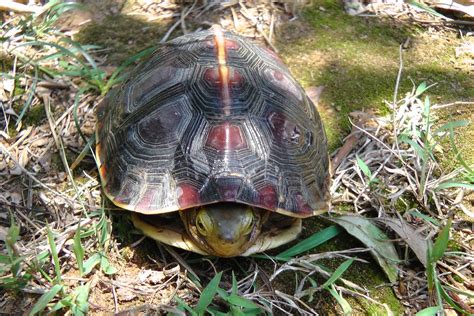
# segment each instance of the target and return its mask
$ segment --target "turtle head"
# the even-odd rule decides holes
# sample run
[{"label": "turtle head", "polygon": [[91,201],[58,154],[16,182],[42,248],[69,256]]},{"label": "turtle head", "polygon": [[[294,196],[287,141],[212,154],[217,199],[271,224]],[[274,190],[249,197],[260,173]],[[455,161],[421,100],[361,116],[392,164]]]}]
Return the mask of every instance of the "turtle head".
[{"label": "turtle head", "polygon": [[205,251],[213,255],[224,257],[228,257],[237,256],[241,254],[252,245],[259,235],[264,216],[266,212],[243,204],[233,203],[218,203],[202,206],[193,210],[184,211],[181,213],[188,233],[194,242]]}]

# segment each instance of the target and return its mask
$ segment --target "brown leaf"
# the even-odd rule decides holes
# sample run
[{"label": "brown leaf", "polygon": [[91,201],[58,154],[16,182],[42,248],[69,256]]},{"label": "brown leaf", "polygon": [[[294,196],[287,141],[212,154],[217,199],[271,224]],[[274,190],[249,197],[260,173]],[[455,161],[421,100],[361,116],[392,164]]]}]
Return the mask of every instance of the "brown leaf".
[{"label": "brown leaf", "polygon": [[378,218],[377,220],[391,228],[394,231],[404,240],[413,251],[421,263],[425,266],[427,265],[427,251],[428,247],[431,243],[431,240],[425,240],[424,236],[419,233],[417,233],[415,229],[401,218],[394,218],[384,217],[382,218]]}]

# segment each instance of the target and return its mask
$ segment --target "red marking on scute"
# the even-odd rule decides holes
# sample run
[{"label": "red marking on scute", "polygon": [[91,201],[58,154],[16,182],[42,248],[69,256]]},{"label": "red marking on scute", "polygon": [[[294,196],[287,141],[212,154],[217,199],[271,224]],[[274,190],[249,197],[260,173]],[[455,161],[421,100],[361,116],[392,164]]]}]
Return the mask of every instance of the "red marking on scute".
[{"label": "red marking on scute", "polygon": [[243,77],[241,73],[236,69],[232,67],[228,67],[231,69],[229,80],[229,81],[232,86],[241,86],[243,81]]},{"label": "red marking on scute", "polygon": [[156,189],[147,189],[141,198],[141,199],[135,207],[135,209],[140,210],[151,210],[153,207],[153,205],[155,194]]},{"label": "red marking on scute", "polygon": [[299,127],[295,123],[291,121],[283,114],[279,112],[272,112],[269,117],[269,120],[274,138],[279,141],[285,141],[288,143],[296,144],[300,144],[303,140],[303,136],[301,131]]},{"label": "red marking on scute", "polygon": [[301,193],[297,192],[296,194],[295,192],[295,199],[298,207],[297,212],[301,214],[308,214],[312,213],[312,208],[308,205],[306,201],[303,197]]},{"label": "red marking on scute", "polygon": [[207,138],[206,145],[218,150],[236,150],[246,148],[247,144],[243,134],[240,127],[227,122],[222,123],[222,124],[212,127],[209,133]]},{"label": "red marking on scute", "polygon": [[273,71],[273,75],[275,78],[276,79],[280,81],[284,79],[284,75],[279,71],[275,70]]},{"label": "red marking on scute", "polygon": [[204,80],[208,82],[213,85],[215,85],[218,83],[219,79],[219,73],[217,68],[209,68],[205,70],[204,75]]},{"label": "red marking on scute", "polygon": [[[218,86],[222,89],[220,73],[218,68],[209,68],[204,71],[203,79],[210,84],[214,86]],[[236,69],[232,67],[227,67],[229,72],[228,81],[232,86],[238,86],[242,85],[243,77],[239,70]]]},{"label": "red marking on scute", "polygon": [[277,70],[273,69],[269,69],[265,71],[265,75],[268,80],[272,83],[279,87],[281,89],[286,91],[294,96],[300,101],[302,100],[303,96],[300,89],[292,79],[283,73]]},{"label": "red marking on scute", "polygon": [[226,39],[225,42],[225,48],[229,50],[237,50],[240,46],[237,42],[232,40]]},{"label": "red marking on scute", "polygon": [[259,190],[258,200],[258,204],[263,207],[269,209],[275,209],[277,205],[278,198],[274,187],[270,185],[268,185]]},{"label": "red marking on scute", "polygon": [[181,209],[189,208],[190,207],[199,205],[200,202],[199,193],[197,189],[191,185],[186,183],[184,184],[179,185],[178,202]]}]

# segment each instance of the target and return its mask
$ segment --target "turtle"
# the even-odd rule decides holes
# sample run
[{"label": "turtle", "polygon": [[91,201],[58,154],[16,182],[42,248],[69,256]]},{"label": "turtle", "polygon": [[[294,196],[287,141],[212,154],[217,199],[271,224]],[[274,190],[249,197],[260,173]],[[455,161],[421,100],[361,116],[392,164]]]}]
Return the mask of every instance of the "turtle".
[{"label": "turtle", "polygon": [[270,49],[219,27],[181,36],[159,46],[147,59],[136,66],[119,86],[111,90],[97,107],[96,144],[96,156],[103,192],[110,201],[121,209],[131,211],[133,224],[146,235],[160,242],[204,255],[224,257],[246,256],[277,247],[295,239],[302,230],[302,219],[327,212],[330,206],[329,186],[330,180],[329,161],[325,131],[317,109],[277,54]]}]

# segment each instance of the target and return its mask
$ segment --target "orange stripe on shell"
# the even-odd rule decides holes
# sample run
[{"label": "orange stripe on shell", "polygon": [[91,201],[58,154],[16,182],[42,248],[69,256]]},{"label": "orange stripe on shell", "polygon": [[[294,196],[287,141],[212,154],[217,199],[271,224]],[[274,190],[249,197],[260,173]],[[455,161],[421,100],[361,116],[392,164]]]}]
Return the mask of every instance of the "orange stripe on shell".
[{"label": "orange stripe on shell", "polygon": [[214,38],[217,50],[217,59],[219,70],[219,77],[221,85],[221,92],[222,102],[224,109],[224,113],[226,116],[230,115],[231,101],[230,93],[229,88],[229,72],[228,68],[226,64],[226,40],[224,36],[223,32],[221,28],[214,28]]}]

